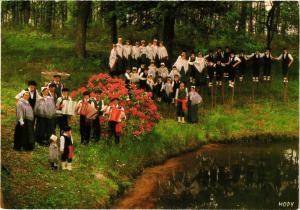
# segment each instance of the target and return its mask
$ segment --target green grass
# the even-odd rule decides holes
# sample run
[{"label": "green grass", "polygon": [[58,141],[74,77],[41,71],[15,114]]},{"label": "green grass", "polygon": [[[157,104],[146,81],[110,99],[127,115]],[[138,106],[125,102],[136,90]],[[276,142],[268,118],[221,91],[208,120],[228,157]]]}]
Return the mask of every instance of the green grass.
[{"label": "green grass", "polygon": [[15,121],[15,95],[26,86],[25,82],[31,78],[41,83],[40,72],[45,69],[50,70],[57,68],[72,73],[70,80],[66,81],[66,85],[72,88],[76,88],[85,83],[90,75],[99,72],[106,61],[93,55],[104,55],[108,49],[95,42],[87,42],[89,56],[87,60],[78,60],[73,57],[72,40],[52,36],[35,32],[29,33],[24,33],[12,31],[2,31],[2,77],[1,92],[2,96],[1,109],[2,125],[1,143],[2,155],[1,159],[2,169],[2,189],[6,208],[93,208],[108,207],[116,196],[132,183],[136,175],[140,174],[144,167],[162,162],[169,157],[194,149],[203,144],[228,139],[236,140],[261,134],[292,136],[298,136],[299,123],[298,118],[298,65],[297,61],[291,70],[289,88],[289,103],[282,103],[282,85],[279,64],[273,65],[274,79],[270,86],[260,85],[255,100],[251,99],[252,87],[248,71],[246,83],[236,95],[236,100],[233,107],[227,102],[212,109],[209,102],[210,98],[207,89],[201,90],[205,103],[199,109],[199,123],[194,125],[184,124],[178,124],[175,120],[175,107],[159,106],[163,118],[153,130],[151,134],[139,139],[124,137],[120,146],[109,147],[103,141],[98,144],[93,143],[89,146],[83,146],[79,144],[78,117],[71,122],[74,131],[75,147],[74,169],[72,172],[66,171],[52,171],[48,165],[48,148],[37,146],[32,153],[16,152],[12,150]]}]

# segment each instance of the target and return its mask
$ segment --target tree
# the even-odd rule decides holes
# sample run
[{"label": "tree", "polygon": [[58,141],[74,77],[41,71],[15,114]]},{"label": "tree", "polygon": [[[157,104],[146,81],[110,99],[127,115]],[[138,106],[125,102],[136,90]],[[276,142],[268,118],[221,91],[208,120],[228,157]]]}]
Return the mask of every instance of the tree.
[{"label": "tree", "polygon": [[277,12],[278,8],[279,10],[280,2],[278,1],[274,1],[276,2],[272,2],[272,7],[269,11],[267,17],[266,23],[267,33],[267,47],[270,48],[271,44],[274,34],[273,32],[275,31],[274,28],[274,16]]},{"label": "tree", "polygon": [[53,10],[54,2],[52,1],[46,1],[45,4],[45,14],[44,31],[48,33],[52,32],[51,31],[52,23]]},{"label": "tree", "polygon": [[76,35],[75,52],[77,57],[80,58],[85,58],[86,54],[86,40],[87,24],[90,10],[91,6],[91,1],[78,1],[77,3],[76,1],[77,10],[76,29]]}]

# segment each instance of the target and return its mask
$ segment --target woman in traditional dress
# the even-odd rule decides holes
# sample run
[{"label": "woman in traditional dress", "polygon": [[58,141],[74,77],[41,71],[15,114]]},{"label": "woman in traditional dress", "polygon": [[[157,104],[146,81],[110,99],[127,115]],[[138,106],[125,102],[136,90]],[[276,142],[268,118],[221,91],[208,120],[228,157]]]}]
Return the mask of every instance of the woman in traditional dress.
[{"label": "woman in traditional dress", "polygon": [[22,97],[18,100],[16,110],[17,124],[15,128],[14,141],[14,146],[13,148],[18,151],[22,149],[29,151],[34,149],[34,123],[33,125],[34,116],[32,108],[29,102],[30,95],[29,91],[24,91]]},{"label": "woman in traditional dress", "polygon": [[180,56],[179,55],[176,61],[173,66],[177,66],[176,67],[180,73],[181,79],[181,81],[186,83],[186,81],[187,83],[189,78],[188,77],[189,63],[187,59],[186,52],[182,52]]},{"label": "woman in traditional dress", "polygon": [[44,146],[49,145],[50,136],[55,133],[55,125],[54,121],[56,116],[56,105],[55,105],[53,97],[49,97],[49,89],[46,87],[42,87],[41,90],[41,96],[38,100],[35,107],[34,112],[37,117],[36,132],[36,140],[39,144],[44,145]]}]

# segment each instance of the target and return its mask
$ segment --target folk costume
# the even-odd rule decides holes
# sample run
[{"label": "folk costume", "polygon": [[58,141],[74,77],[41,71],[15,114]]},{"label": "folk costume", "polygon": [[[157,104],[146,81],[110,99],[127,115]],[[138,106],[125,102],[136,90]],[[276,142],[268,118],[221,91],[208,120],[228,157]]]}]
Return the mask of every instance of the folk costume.
[{"label": "folk costume", "polygon": [[283,81],[284,83],[288,83],[288,77],[289,63],[294,60],[291,54],[289,53],[283,53],[276,59],[278,60],[282,60],[282,69]]},{"label": "folk costume", "polygon": [[[36,129],[35,133],[36,135],[36,140],[39,144],[44,145],[49,145],[49,140],[51,135],[55,133],[55,129],[56,109],[56,105],[55,105],[53,97],[47,96],[41,96],[37,101],[34,111],[36,118],[37,116]],[[41,92],[43,92],[46,87],[43,87]]]},{"label": "folk costume", "polygon": [[72,160],[74,156],[74,150],[73,141],[73,137],[66,132],[66,128],[64,132],[61,136],[60,139],[60,152],[62,153],[61,158],[62,170],[72,170]]},{"label": "folk costume", "polygon": [[159,63],[166,63],[164,64],[168,65],[168,53],[166,47],[162,45],[161,44],[158,48],[157,55],[158,55]]},{"label": "folk costume", "polygon": [[[16,150],[20,150],[22,149],[30,151],[34,149],[34,142],[35,144],[34,137],[34,116],[32,108],[28,100],[26,100],[22,98],[20,98],[17,103],[16,110],[16,124],[14,136],[14,147],[12,147]],[[27,91],[23,93],[30,93]]]},{"label": "folk costume", "polygon": [[123,54],[124,68],[127,69],[129,68],[129,70],[132,66],[132,56],[131,58],[132,52],[132,46],[128,43],[129,44],[125,44],[123,47]]},{"label": "folk costume", "polygon": [[177,66],[175,67],[179,70],[181,77],[181,81],[184,82],[188,82],[189,77],[188,72],[189,68],[189,64],[188,60],[184,58],[181,56],[179,56],[173,66]]},{"label": "folk costume", "polygon": [[58,98],[56,103],[56,107],[57,111],[56,110],[57,117],[56,117],[58,125],[59,125],[60,133],[61,134],[62,134],[63,128],[67,126],[69,126],[69,115],[61,113],[62,108],[64,101],[71,101],[73,100],[69,97],[66,97],[62,96]]},{"label": "folk costume", "polygon": [[136,45],[132,47],[131,55],[132,61],[132,67],[138,67],[140,63],[138,62],[140,62],[141,52],[140,47],[138,43],[136,43]]},{"label": "folk costume", "polygon": [[180,122],[184,123],[185,121],[184,119],[185,113],[187,110],[188,95],[188,91],[187,88],[179,88],[181,87],[177,88],[175,96],[175,99],[177,103],[177,112],[178,122]]},{"label": "folk costume", "polygon": [[113,135],[114,137],[116,145],[120,143],[120,136],[122,132],[122,128],[121,123],[122,119],[126,119],[124,108],[118,105],[119,104],[115,105],[114,104],[109,106],[108,107],[105,113],[109,115],[109,123],[110,139]]},{"label": "folk costume", "polygon": [[[197,123],[198,121],[198,106],[202,101],[202,97],[195,91],[190,91],[188,97],[188,122],[193,123]],[[191,88],[195,88],[194,86]]]}]

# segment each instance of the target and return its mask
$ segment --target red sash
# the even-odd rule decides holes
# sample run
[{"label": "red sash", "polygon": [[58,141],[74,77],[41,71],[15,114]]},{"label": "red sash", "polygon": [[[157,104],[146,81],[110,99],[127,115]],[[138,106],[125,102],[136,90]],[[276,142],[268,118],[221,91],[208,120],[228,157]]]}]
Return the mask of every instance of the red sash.
[{"label": "red sash", "polygon": [[121,123],[117,123],[116,126],[115,130],[117,134],[121,134],[122,132],[122,128]]},{"label": "red sash", "polygon": [[69,159],[72,159],[74,155],[74,147],[72,146],[68,146],[69,153],[68,156]]},{"label": "red sash", "polygon": [[185,111],[187,110],[187,102],[189,102],[185,99],[177,99],[177,101],[182,103],[182,110]]}]

